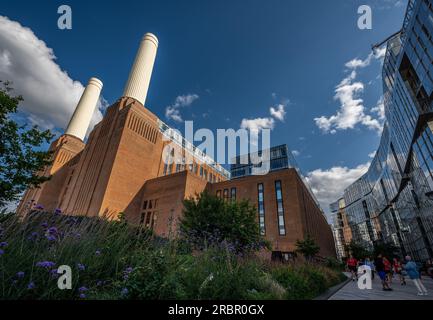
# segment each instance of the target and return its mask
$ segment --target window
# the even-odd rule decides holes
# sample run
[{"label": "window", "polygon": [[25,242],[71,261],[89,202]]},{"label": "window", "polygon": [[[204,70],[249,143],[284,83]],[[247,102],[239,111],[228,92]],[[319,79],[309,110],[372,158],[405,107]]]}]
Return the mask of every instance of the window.
[{"label": "window", "polygon": [[286,235],[285,227],[284,214],[284,210],[282,194],[282,190],[281,181],[277,180],[279,181],[275,181],[275,188],[277,204],[278,221],[279,231],[279,235],[283,236]]},{"label": "window", "polygon": [[208,178],[208,171],[206,170],[204,170],[204,177],[206,181]]},{"label": "window", "polygon": [[203,174],[203,167],[200,167],[200,175],[202,178]]},{"label": "window", "polygon": [[193,165],[193,171],[196,175],[198,172],[198,168],[197,163],[194,162]]},{"label": "window", "polygon": [[230,197],[231,201],[236,201],[236,189],[234,186],[232,189],[231,187],[231,192]]},{"label": "window", "polygon": [[176,164],[176,172],[182,171],[181,170],[181,164]]},{"label": "window", "polygon": [[223,194],[224,201],[227,201],[229,197],[229,191],[228,189],[224,189]]},{"label": "window", "polygon": [[148,201],[146,201],[148,200],[144,201],[143,206],[143,210],[146,210],[147,208]]},{"label": "window", "polygon": [[258,186],[258,205],[259,223],[260,231],[261,235],[265,235],[265,218],[264,199],[264,188],[262,183],[259,183]]},{"label": "window", "polygon": [[217,198],[221,198],[221,190],[217,190],[216,194]]}]

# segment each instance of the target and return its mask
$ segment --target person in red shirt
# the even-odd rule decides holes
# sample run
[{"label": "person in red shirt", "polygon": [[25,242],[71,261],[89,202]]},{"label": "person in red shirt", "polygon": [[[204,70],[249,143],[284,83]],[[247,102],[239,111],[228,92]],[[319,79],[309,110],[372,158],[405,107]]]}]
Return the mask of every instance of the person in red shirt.
[{"label": "person in red shirt", "polygon": [[351,254],[348,260],[347,258],[347,262],[346,262],[348,270],[351,272],[352,276],[352,281],[354,281],[358,279],[357,270],[358,263],[357,259],[355,259]]},{"label": "person in red shirt", "polygon": [[404,277],[402,273],[402,265],[400,261],[396,258],[394,258],[393,261],[393,269],[394,273],[398,275],[400,280],[400,284],[402,285],[406,285],[406,282]]},{"label": "person in red shirt", "polygon": [[393,277],[392,270],[392,265],[390,261],[385,257],[383,257],[384,270],[386,274],[386,280],[388,284],[388,286],[390,286],[392,282],[392,275]]}]

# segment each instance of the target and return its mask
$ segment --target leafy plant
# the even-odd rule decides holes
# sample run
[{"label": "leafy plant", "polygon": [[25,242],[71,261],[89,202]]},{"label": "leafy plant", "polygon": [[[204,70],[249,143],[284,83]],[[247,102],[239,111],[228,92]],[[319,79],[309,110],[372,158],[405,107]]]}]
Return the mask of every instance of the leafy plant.
[{"label": "leafy plant", "polygon": [[198,249],[203,249],[209,246],[218,245],[237,253],[249,252],[258,250],[267,244],[260,235],[258,224],[256,220],[257,210],[246,201],[236,202],[228,202],[204,192],[195,198],[188,199],[184,201],[184,210],[180,225],[181,235]]},{"label": "leafy plant", "polygon": [[18,104],[24,100],[21,96],[11,96],[12,89],[9,82],[4,82],[0,81],[1,86],[0,91],[0,198],[0,208],[4,207],[8,202],[17,200],[18,196],[28,188],[38,186],[50,178],[48,177],[36,174],[40,171],[47,165],[51,164],[51,153],[37,149],[51,140],[53,136],[49,130],[44,131],[40,131],[36,125],[27,130],[26,126],[19,126],[11,117],[17,112]]},{"label": "leafy plant", "polygon": [[309,235],[307,233],[307,236],[303,239],[305,240],[297,240],[296,243],[297,250],[296,251],[300,253],[305,257],[307,261],[312,261],[310,260],[319,253],[320,249],[320,248],[316,243],[314,239]]}]

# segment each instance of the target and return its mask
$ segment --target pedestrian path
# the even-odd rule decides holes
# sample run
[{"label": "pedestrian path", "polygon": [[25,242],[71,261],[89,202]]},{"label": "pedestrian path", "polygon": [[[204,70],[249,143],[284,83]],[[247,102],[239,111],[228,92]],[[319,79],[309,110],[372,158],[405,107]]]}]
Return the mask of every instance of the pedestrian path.
[{"label": "pedestrian path", "polygon": [[363,290],[359,289],[356,280],[355,282],[351,281],[329,298],[329,300],[433,300],[433,281],[431,278],[423,277],[422,281],[429,292],[429,296],[417,296],[417,290],[412,280],[408,279],[406,280],[407,284],[406,286],[401,286],[398,279],[394,277],[392,284],[393,291],[383,291],[379,277],[375,277],[373,281],[372,288],[371,290]]}]

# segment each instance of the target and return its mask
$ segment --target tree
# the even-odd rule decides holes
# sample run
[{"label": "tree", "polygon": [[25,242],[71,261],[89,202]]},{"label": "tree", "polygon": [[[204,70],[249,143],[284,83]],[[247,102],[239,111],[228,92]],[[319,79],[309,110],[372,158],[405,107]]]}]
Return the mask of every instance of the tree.
[{"label": "tree", "polygon": [[381,254],[386,257],[390,259],[400,256],[400,252],[398,248],[394,245],[390,243],[379,242],[374,244],[374,255],[375,257]]},{"label": "tree", "polygon": [[372,252],[371,252],[363,247],[363,246],[357,243],[352,240],[346,247],[346,251],[350,253],[355,258],[358,260],[365,259],[363,258],[370,257],[372,254]]},{"label": "tree", "polygon": [[20,96],[11,96],[12,89],[9,82],[4,82],[0,80],[0,180],[0,208],[4,207],[8,202],[17,200],[20,195],[29,187],[36,187],[50,178],[37,175],[38,172],[51,163],[51,152],[37,150],[37,148],[50,141],[53,136],[49,130],[44,131],[40,131],[36,125],[29,129],[25,126],[20,126],[14,121],[12,116],[17,112],[18,105],[24,99]]},{"label": "tree", "polygon": [[305,240],[297,240],[296,243],[297,250],[296,251],[302,254],[305,258],[305,259],[309,261],[320,252],[320,248],[316,243],[314,239],[308,234],[307,235],[304,239]]},{"label": "tree", "polygon": [[256,222],[257,211],[255,207],[250,205],[248,201],[233,202],[225,201],[209,194],[205,191],[195,198],[191,198],[184,201],[184,208],[183,217],[180,222],[180,226],[181,236],[192,244],[195,248],[202,249],[208,246],[224,246],[237,253],[242,252],[258,250],[266,244],[260,235],[257,220]]}]

